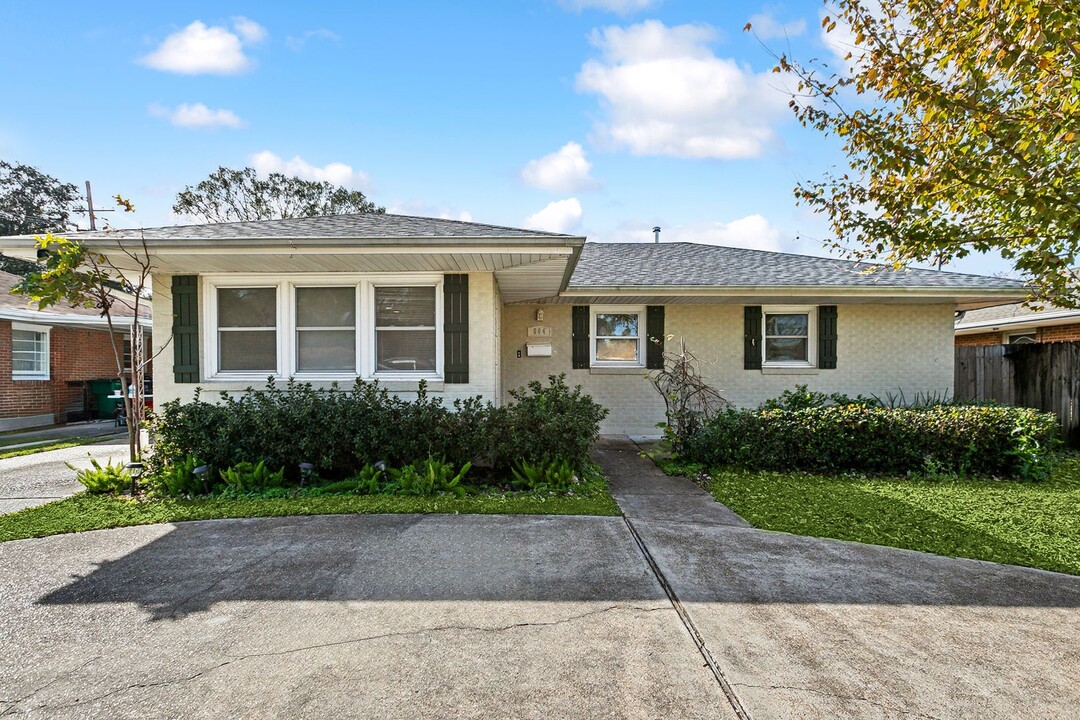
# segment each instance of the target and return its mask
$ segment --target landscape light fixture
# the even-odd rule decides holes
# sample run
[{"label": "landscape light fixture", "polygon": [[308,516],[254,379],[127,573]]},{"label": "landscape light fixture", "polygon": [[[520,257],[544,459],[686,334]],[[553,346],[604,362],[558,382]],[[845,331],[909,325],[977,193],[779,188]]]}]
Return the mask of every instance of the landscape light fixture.
[{"label": "landscape light fixture", "polygon": [[309,462],[302,462],[298,464],[301,476],[301,487],[314,475],[315,465]]},{"label": "landscape light fixture", "polygon": [[142,462],[131,462],[125,465],[125,470],[131,478],[131,495],[135,497],[137,490],[137,484],[139,477],[142,475],[144,467]]},{"label": "landscape light fixture", "polygon": [[381,480],[385,482],[387,475],[387,461],[381,460],[375,463],[373,467],[380,473]]},{"label": "landscape light fixture", "polygon": [[205,493],[209,495],[209,488],[207,482],[207,476],[209,473],[209,466],[205,465],[201,465],[194,468],[192,472],[195,477],[202,483]]}]

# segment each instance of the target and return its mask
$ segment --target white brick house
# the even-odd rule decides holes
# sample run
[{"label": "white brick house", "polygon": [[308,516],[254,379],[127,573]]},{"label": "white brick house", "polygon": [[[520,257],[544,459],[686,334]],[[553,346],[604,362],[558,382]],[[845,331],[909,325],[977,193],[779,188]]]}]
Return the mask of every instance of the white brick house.
[{"label": "white brick house", "polygon": [[[588,243],[581,237],[446,220],[389,215],[338,216],[148,229],[138,233],[80,234],[74,237],[123,264],[117,243],[147,241],[154,266],[154,341],[159,351],[154,393],[158,402],[192,398],[195,390],[240,390],[276,378],[294,377],[320,385],[375,379],[395,391],[411,392],[421,379],[445,399],[478,395],[496,403],[506,402],[509,389],[562,372],[611,410],[604,432],[655,435],[663,404],[645,376],[662,361],[661,343],[683,339],[705,363],[702,371],[728,400],[751,407],[797,384],[851,394],[951,392],[953,380],[953,323],[955,312],[1022,300],[1025,290],[1015,281],[922,270],[899,272],[830,259],[683,243],[666,244]],[[3,238],[0,251],[33,257],[33,238]]]}]

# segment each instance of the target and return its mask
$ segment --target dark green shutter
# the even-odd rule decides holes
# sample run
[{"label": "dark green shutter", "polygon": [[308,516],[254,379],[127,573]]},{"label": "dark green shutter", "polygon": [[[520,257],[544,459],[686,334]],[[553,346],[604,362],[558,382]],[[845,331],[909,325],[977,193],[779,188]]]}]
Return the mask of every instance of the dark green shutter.
[{"label": "dark green shutter", "polygon": [[469,355],[468,274],[444,275],[444,379],[446,383],[460,384],[469,382]]},{"label": "dark green shutter", "polygon": [[762,306],[744,306],[744,369],[762,369]]},{"label": "dark green shutter", "polygon": [[837,365],[837,306],[819,306],[818,311],[818,366],[823,369],[835,369]]},{"label": "dark green shutter", "polygon": [[199,306],[198,299],[198,277],[193,275],[172,276],[173,320],[172,339],[174,351],[173,371],[175,383],[198,383],[200,375],[198,325]]},{"label": "dark green shutter", "polygon": [[590,336],[590,314],[588,306],[573,306],[572,311],[572,368],[577,369],[588,369],[590,362],[590,352],[589,348]]},{"label": "dark green shutter", "polygon": [[663,369],[664,365],[665,317],[665,306],[648,306],[646,313],[646,368],[651,369]]}]

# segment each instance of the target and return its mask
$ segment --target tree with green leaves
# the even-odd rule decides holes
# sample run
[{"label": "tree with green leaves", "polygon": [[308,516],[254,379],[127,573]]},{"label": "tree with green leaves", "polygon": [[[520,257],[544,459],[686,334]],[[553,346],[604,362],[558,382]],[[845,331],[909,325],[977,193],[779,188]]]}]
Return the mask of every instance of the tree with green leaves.
[{"label": "tree with green leaves", "polygon": [[828,43],[847,52],[840,63],[779,55],[774,72],[792,75],[791,106],[801,123],[840,139],[849,167],[825,173],[823,178],[799,183],[794,191],[799,201],[827,216],[835,237],[832,245],[854,259],[881,261],[900,267],[915,263],[944,263],[976,253],[999,253],[1030,281],[1033,299],[1075,306],[1080,298],[1072,272],[1080,246],[1080,5],[1072,0],[829,0],[822,23]]},{"label": "tree with green leaves", "polygon": [[[116,248],[89,248],[79,241],[47,233],[37,238],[38,246],[45,256],[43,264],[25,276],[13,290],[38,304],[40,309],[58,305],[97,309],[106,321],[121,388],[127,422],[130,461],[138,462],[142,454],[141,430],[145,422],[144,387],[146,370],[154,359],[145,345],[143,328],[139,319],[150,302],[149,287],[152,268],[149,250],[144,240],[130,241],[117,236],[112,242]],[[125,367],[123,346],[117,333],[130,333],[130,368]],[[133,204],[117,195],[116,202],[127,212],[134,212]],[[121,318],[116,311],[121,308],[127,310]]]},{"label": "tree with green leaves", "polygon": [[[83,199],[75,185],[63,182],[31,166],[0,160],[0,235],[24,235],[65,231],[72,226],[71,214],[85,211],[79,205]],[[22,275],[34,271],[35,265],[28,261],[0,255],[0,270]]]},{"label": "tree with green leaves", "polygon": [[259,220],[353,213],[384,213],[386,208],[377,206],[360,191],[337,186],[327,181],[311,181],[274,172],[261,179],[253,168],[249,167],[239,170],[221,167],[193,187],[188,185],[177,196],[172,212],[204,222],[223,222]]}]

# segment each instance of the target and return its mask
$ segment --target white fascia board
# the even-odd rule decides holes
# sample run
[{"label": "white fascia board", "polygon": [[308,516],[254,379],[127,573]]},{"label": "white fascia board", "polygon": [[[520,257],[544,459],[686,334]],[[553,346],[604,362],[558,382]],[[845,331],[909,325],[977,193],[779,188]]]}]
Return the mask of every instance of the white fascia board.
[{"label": "white fascia board", "polygon": [[[27,322],[53,326],[58,325],[88,327],[98,329],[108,329],[108,324],[105,318],[80,315],[50,313],[45,311],[0,309],[0,319],[16,322]],[[115,318],[113,328],[119,331],[131,325],[131,318]],[[148,318],[140,318],[140,324],[145,328],[152,328],[152,320]]]}]

